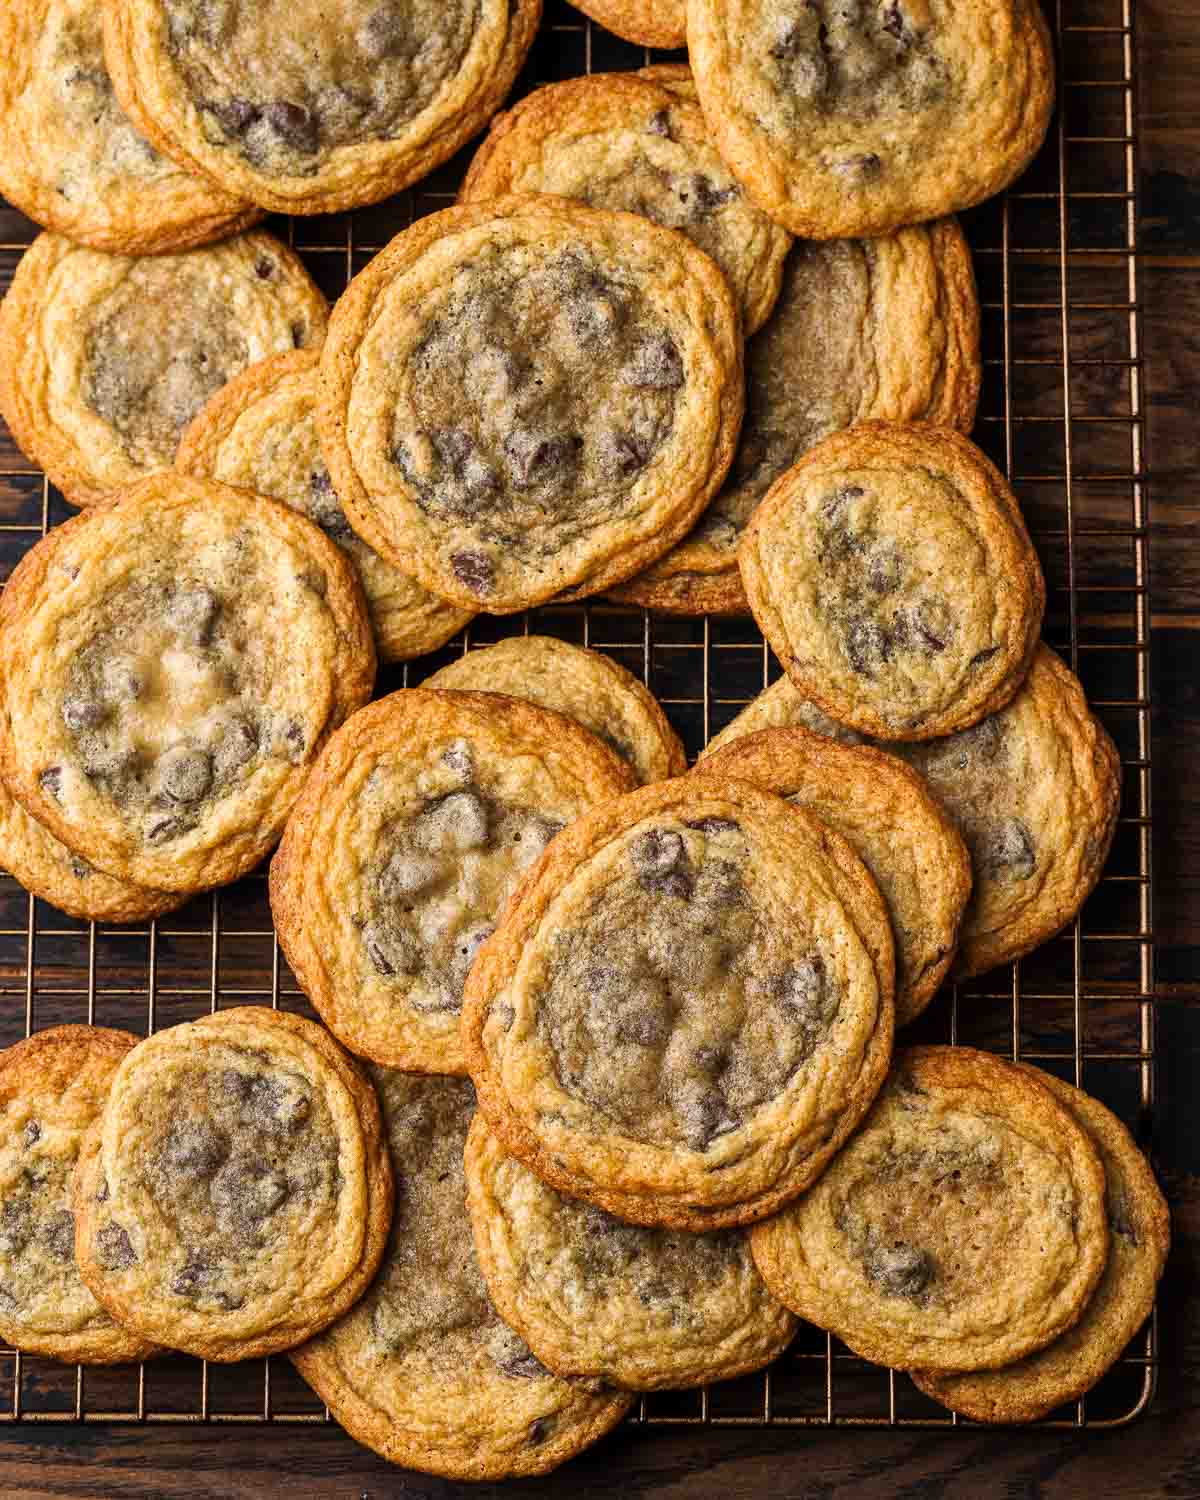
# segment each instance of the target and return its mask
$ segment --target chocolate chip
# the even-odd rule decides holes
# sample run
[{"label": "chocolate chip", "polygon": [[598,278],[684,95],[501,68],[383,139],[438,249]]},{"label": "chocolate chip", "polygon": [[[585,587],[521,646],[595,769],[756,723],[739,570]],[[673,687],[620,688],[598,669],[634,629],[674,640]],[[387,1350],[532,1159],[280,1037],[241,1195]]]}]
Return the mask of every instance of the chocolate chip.
[{"label": "chocolate chip", "polygon": [[225,777],[249,762],[258,751],[258,734],[254,726],[245,719],[234,718],[226,722],[214,752],[214,763],[218,775]]},{"label": "chocolate chip", "polygon": [[1108,1220],[1111,1231],[1120,1236],[1136,1248],[1141,1242],[1130,1217],[1128,1203],[1122,1198],[1110,1198],[1108,1209]]},{"label": "chocolate chip", "polygon": [[495,565],[493,560],[485,554],[477,551],[459,551],[452,555],[450,561],[454,574],[463,585],[477,595],[484,596],[492,592],[495,582]]},{"label": "chocolate chip", "polygon": [[868,619],[855,619],[847,624],[844,635],[844,650],[853,670],[863,675],[870,676],[889,658],[891,648],[888,635],[876,621]]},{"label": "chocolate chip", "polygon": [[692,207],[698,216],[704,216],[737,196],[737,189],[733,186],[719,190],[709,178],[702,174],[697,173],[690,180],[690,199]]},{"label": "chocolate chip", "polygon": [[693,1091],[677,1104],[687,1145],[693,1150],[704,1151],[716,1139],[738,1128],[741,1123],[718,1090],[705,1089],[701,1091]]},{"label": "chocolate chip", "polygon": [[464,738],[453,742],[442,754],[442,761],[457,775],[468,780],[474,773],[474,759],[470,745]]},{"label": "chocolate chip", "polygon": [[470,435],[458,428],[432,429],[428,436],[441,462],[461,484],[471,498],[481,498],[493,493],[499,488],[499,478],[494,467],[479,453]]},{"label": "chocolate chip", "polygon": [[201,107],[205,112],[213,116],[224,133],[229,136],[243,136],[260,117],[260,110],[248,100],[237,96],[226,101],[211,101],[204,103]]},{"label": "chocolate chip", "polygon": [[63,770],[59,765],[44,769],[39,775],[39,784],[46,793],[58,800],[61,796],[63,777]]},{"label": "chocolate chip", "polygon": [[308,335],[308,329],[303,321],[292,322],[291,331],[292,339],[294,348],[299,349],[304,347],[307,341]]},{"label": "chocolate chip", "polygon": [[398,8],[392,4],[384,4],[372,11],[360,28],[358,34],[359,45],[368,58],[376,62],[391,57],[407,55],[412,49],[412,40],[410,30]]},{"label": "chocolate chip", "polygon": [[229,1156],[230,1143],[225,1134],[203,1120],[194,1119],[176,1122],[162,1145],[163,1166],[168,1175],[176,1175],[191,1179],[205,1179],[212,1176]]},{"label": "chocolate chip", "polygon": [[96,1247],[102,1263],[110,1270],[123,1270],[133,1265],[138,1260],[128,1233],[121,1225],[111,1220],[99,1230],[96,1236]]},{"label": "chocolate chip", "polygon": [[341,507],[328,471],[322,469],[311,473],[309,486],[311,519],[330,537],[340,542],[350,538],[354,532]]},{"label": "chocolate chip", "polygon": [[687,861],[686,847],[682,836],[675,831],[664,829],[653,829],[641,834],[631,847],[630,856],[639,876],[657,878],[686,867]]},{"label": "chocolate chip", "polygon": [[256,274],[260,279],[267,280],[273,276],[276,268],[274,262],[264,256],[256,262],[255,269]]},{"label": "chocolate chip", "polygon": [[740,832],[740,826],[735,820],[716,817],[707,817],[702,819],[688,821],[686,825],[688,828],[703,832],[709,835],[724,832]]},{"label": "chocolate chip", "polygon": [[19,1199],[5,1202],[0,1209],[0,1253],[10,1256],[16,1256],[22,1250],[32,1237],[33,1227],[30,1207],[27,1200]]},{"label": "chocolate chip", "polygon": [[96,699],[74,696],[64,700],[61,709],[61,716],[66,727],[73,732],[77,733],[96,728],[104,722],[109,712],[106,706]]},{"label": "chocolate chip", "polygon": [[838,1010],[838,990],[820,954],[811,954],[790,965],[773,979],[771,986],[774,997],[787,1013],[800,1022],[807,1032],[818,1032],[828,1026]]},{"label": "chocolate chip", "polygon": [[547,1373],[545,1366],[530,1352],[502,1362],[499,1366],[503,1373],[513,1378],[540,1378]]},{"label": "chocolate chip", "polygon": [[550,480],[561,481],[577,463],[583,447],[583,439],[575,434],[553,434],[537,429],[517,428],[507,436],[504,445],[513,484],[522,489]]},{"label": "chocolate chip", "polygon": [[186,819],[179,817],[160,817],[150,821],[146,831],[146,841],[155,844],[162,844],[180,835],[192,826]]},{"label": "chocolate chip", "polygon": [[368,956],[377,973],[384,977],[393,977],[418,972],[419,958],[411,938],[394,925],[381,921],[366,924],[363,930],[363,942]]},{"label": "chocolate chip", "polygon": [[534,1446],[540,1445],[550,1436],[555,1424],[555,1418],[551,1415],[537,1418],[529,1425],[527,1441],[529,1445]]},{"label": "chocolate chip", "polygon": [[209,1190],[211,1201],[223,1226],[229,1229],[240,1230],[255,1226],[276,1211],[288,1198],[290,1191],[286,1177],[263,1162],[242,1157],[228,1160],[212,1179]]},{"label": "chocolate chip", "polygon": [[196,803],[204,798],[212,785],[212,762],[206,751],[176,745],[160,758],[158,770],[162,790],[171,801],[184,804]]},{"label": "chocolate chip", "polygon": [[81,880],[86,880],[93,872],[92,867],[76,856],[72,856],[70,864],[72,872],[76,879]]},{"label": "chocolate chip", "polygon": [[36,1143],[41,1137],[42,1133],[40,1125],[36,1120],[30,1120],[24,1129],[22,1138],[24,1146],[28,1149]]},{"label": "chocolate chip", "polygon": [[994,646],[980,651],[970,660],[969,667],[974,668],[980,666],[997,655],[1002,648],[999,646]]},{"label": "chocolate chip", "polygon": [[987,828],[976,851],[985,871],[992,876],[1009,875],[1016,879],[1027,879],[1032,875],[1036,866],[1035,849],[1031,835],[1026,825],[1018,819],[1011,818]]},{"label": "chocolate chip", "polygon": [[290,719],[283,728],[282,735],[288,758],[294,763],[299,763],[303,758],[307,745],[305,730],[300,722],[295,719]]},{"label": "chocolate chip", "polygon": [[267,127],[286,145],[298,154],[309,155],[316,153],[319,147],[319,127],[317,118],[308,108],[289,100],[276,100],[267,104],[262,111],[262,117]]},{"label": "chocolate chip", "polygon": [[889,1247],[881,1247],[869,1254],[864,1263],[868,1278],[886,1294],[916,1301],[936,1275],[936,1265],[931,1255],[911,1245],[899,1243]]},{"label": "chocolate chip", "polygon": [[893,4],[888,5],[881,17],[881,26],[883,30],[898,40],[902,38],[904,33],[904,19],[901,14],[898,0],[893,0]]},{"label": "chocolate chip", "polygon": [[660,109],[652,116],[648,123],[647,128],[650,133],[669,138],[671,137],[671,128],[670,115],[668,109]]},{"label": "chocolate chip", "polygon": [[652,445],[627,432],[615,432],[605,436],[601,456],[605,469],[618,477],[628,478],[645,467],[653,453]]},{"label": "chocolate chip", "polygon": [[42,1236],[44,1244],[51,1255],[60,1262],[67,1263],[74,1261],[75,1247],[74,1218],[69,1210],[59,1210],[50,1216],[43,1227]]},{"label": "chocolate chip", "polygon": [[211,1264],[199,1258],[190,1258],[170,1282],[170,1290],[174,1295],[185,1298],[193,1298],[212,1278],[214,1269]]},{"label": "chocolate chip", "polygon": [[684,368],[678,349],[671,338],[666,335],[643,342],[622,372],[622,378],[627,385],[657,389],[677,389],[684,384]]},{"label": "chocolate chip", "polygon": [[880,174],[882,169],[881,158],[872,152],[848,157],[834,164],[834,170],[840,174],[863,179],[874,177]]},{"label": "chocolate chip", "polygon": [[501,1372],[513,1378],[527,1379],[545,1377],[548,1372],[520,1337],[505,1325],[499,1324],[488,1333],[486,1344],[488,1356]]},{"label": "chocolate chip", "polygon": [[221,606],[218,597],[210,590],[203,587],[178,589],[169,599],[166,608],[167,620],[183,638],[196,644],[204,645],[209,642]]}]

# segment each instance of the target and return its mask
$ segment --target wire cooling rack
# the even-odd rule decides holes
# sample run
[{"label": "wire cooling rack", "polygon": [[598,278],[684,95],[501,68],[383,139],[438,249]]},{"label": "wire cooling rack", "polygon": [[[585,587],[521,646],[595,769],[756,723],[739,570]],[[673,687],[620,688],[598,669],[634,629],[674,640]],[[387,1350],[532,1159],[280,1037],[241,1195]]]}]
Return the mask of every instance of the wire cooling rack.
[{"label": "wire cooling rack", "polygon": [[[1122,753],[1125,791],[1116,842],[1103,879],[1075,925],[1031,957],[941,996],[913,1030],[915,1040],[967,1043],[1035,1062],[1103,1098],[1146,1140],[1154,1103],[1153,944],[1151,874],[1149,620],[1142,372],[1136,257],[1135,0],[1044,0],[1059,46],[1059,107],[1043,151],[1012,192],[964,216],[983,304],[984,392],[975,438],[1010,476],[1023,504],[1048,580],[1045,636],[1074,666]],[[119,929],[74,922],[0,875],[0,1046],[53,1024],[87,1021],[145,1033],[228,1005],[252,1003],[308,1010],[274,939],[263,872],[142,929]],[[456,652],[532,628],[607,651],[650,684],[693,754],[779,671],[750,619],[673,620],[595,603],[478,622],[449,648],[382,677],[380,692],[417,683]],[[329,1415],[284,1359],[214,1367],[182,1356],[115,1370],[72,1368],[0,1348],[0,1422],[324,1422]],[[647,1424],[960,1426],[902,1376],[865,1363],[823,1333],[807,1328],[768,1372],[694,1392],[655,1395],[640,1402],[630,1420]],[[294,244],[331,300],[392,234],[452,199],[469,151],[398,199],[351,215],[275,222],[270,226]],[[617,41],[560,0],[551,1],[522,85],[646,64],[652,54]],[[0,562],[4,576],[36,538],[73,512],[0,428]],[[1042,1425],[1097,1428],[1122,1425],[1143,1411],[1153,1395],[1156,1357],[1153,1319],[1101,1386]],[[0,201],[0,286],[6,286],[36,228]]]}]

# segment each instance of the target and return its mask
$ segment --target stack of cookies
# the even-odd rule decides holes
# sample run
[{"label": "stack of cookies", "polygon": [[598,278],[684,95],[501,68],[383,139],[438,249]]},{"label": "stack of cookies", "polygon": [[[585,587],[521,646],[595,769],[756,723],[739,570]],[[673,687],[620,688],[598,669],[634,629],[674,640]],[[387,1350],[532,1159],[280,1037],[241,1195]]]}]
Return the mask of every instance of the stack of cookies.
[{"label": "stack of cookies", "polygon": [[[1120,760],[1071,671],[1040,640],[1046,589],[1016,496],[968,437],[980,388],[979,306],[957,212],[1005,188],[1039,147],[1053,99],[1050,41],[1034,0],[689,0],[688,5],[586,0],[587,14],[640,44],[689,48],[688,59],[552,84],[497,115],[538,32],[539,1],[12,0],[0,20],[0,189],[48,229],[25,254],[0,311],[0,408],[17,441],[82,512],[31,549],[0,597],[0,864],[61,910],[103,922],[146,921],[271,859],[270,901],[281,948],[323,1024],[248,1006],[138,1039],[92,1026],[42,1032],[0,1056],[0,1332],[20,1348],[86,1363],[149,1358],[167,1347],[222,1361],[285,1351],[349,1432],[391,1460],[471,1479],[546,1472],[614,1427],[639,1391],[694,1386],[766,1366],[807,1319],[980,1421],[1030,1420],[1093,1386],[1147,1317],[1167,1249],[1167,1212],[1143,1156],[1103,1105],[1048,1074],[967,1049],[892,1046],[945,984],[1024,955],[1072,920],[1100,877],[1117,821]],[[595,597],[681,615],[752,613],[786,674],[705,748],[696,767],[645,684],[603,655],[527,630],[371,702],[377,666],[433,653],[474,619]],[[490,122],[453,206],[418,220],[367,263],[331,310],[295,253],[255,225],[266,212],[340,213],[414,185]]]}]

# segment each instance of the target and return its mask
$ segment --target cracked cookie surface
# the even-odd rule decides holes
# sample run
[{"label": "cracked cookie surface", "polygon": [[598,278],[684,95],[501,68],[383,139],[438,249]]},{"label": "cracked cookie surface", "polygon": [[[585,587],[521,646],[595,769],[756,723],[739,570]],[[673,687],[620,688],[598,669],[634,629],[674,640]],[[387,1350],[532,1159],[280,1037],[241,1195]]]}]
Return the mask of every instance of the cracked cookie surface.
[{"label": "cracked cookie surface", "polygon": [[695,775],[643,789],[593,811],[564,833],[519,892],[468,976],[462,1022],[463,1044],[482,1107],[502,1145],[551,1185],[636,1223],[693,1229],[726,1227],[766,1216],[813,1181],[865,1112],[887,1069],[893,1021],[894,957],[887,911],[871,877],[845,840],[806,812],[745,782]]},{"label": "cracked cookie surface", "polygon": [[364,603],[349,560],[316,527],[277,502],[164,470],[121,499],[56,528],[23,558],[0,599],[0,631],[4,646],[4,711],[0,719],[0,767],[11,792],[54,836],[106,874],[158,889],[187,892],[229,882],[250,868],[272,847],[316,756],[331,731],[370,695],[375,658]]},{"label": "cracked cookie surface", "polygon": [[1052,1342],[1079,1319],[1102,1274],[1108,1253],[1104,1168],[1087,1132],[1031,1073],[993,1055],[958,1047],[922,1047],[898,1054],[893,1071],[862,1127],[809,1192],[772,1222],[755,1227],[751,1239],[755,1261],[771,1289],[801,1316],[832,1332],[865,1359],[903,1369],[968,1370],[1002,1367]]},{"label": "cracked cookie surface", "polygon": [[949,429],[869,423],[830,437],[809,452],[773,486],[748,525],[738,555],[744,585],[757,622],[798,689],[833,717],[861,731],[892,741],[928,739],[968,727],[1006,704],[1021,685],[1037,643],[1045,597],[1042,573],[1017,504],[1002,476],[972,443]]},{"label": "cracked cookie surface", "polygon": [[105,50],[117,95],[140,131],[184,166],[273,211],[303,214],[335,212],[378,201],[428,174],[485,125],[511,87],[533,40],[541,13],[541,0],[345,0],[331,7],[322,0],[107,0],[105,19]]},{"label": "cracked cookie surface", "polygon": [[424,1072],[464,1072],[458,1025],[465,976],[517,884],[562,828],[589,808],[635,786],[633,771],[595,737],[564,716],[503,695],[417,690],[396,692],[355,715],[329,743],[298,802],[271,868],[271,906],[281,944],[302,987],[333,1031],[351,1050],[387,1064]]},{"label": "cracked cookie surface", "polygon": [[633,768],[639,781],[645,784],[682,774],[687,766],[685,750],[658,703],[641,681],[606,655],[543,635],[508,638],[491,646],[469,651],[424,681],[425,688],[500,692],[524,699],[572,718],[600,739]]},{"label": "cracked cookie surface", "polygon": [[247,366],[271,354],[319,344],[325,332],[328,305],[294,253],[270,235],[254,231],[216,245],[168,255],[136,258],[82,248],[57,234],[42,234],[21,258],[9,292],[0,306],[0,408],[22,450],[45,471],[72,504],[83,506],[109,503],[120,490],[173,462],[180,434],[206,400]]},{"label": "cracked cookie surface", "polygon": [[493,1302],[543,1362],[560,1374],[602,1378],[630,1390],[677,1389],[735,1377],[765,1366],[789,1344],[798,1323],[768,1291],[753,1263],[745,1230],[729,1229],[708,1234],[630,1225],[594,1206],[560,1194],[500,1147],[480,1112],[471,1124],[466,1151],[467,1192],[476,1249]]},{"label": "cracked cookie surface", "polygon": [[187,248],[245,228],[262,217],[260,209],[183,170],[138,135],[115,99],[103,56],[101,0],[8,0],[0,14],[0,54],[6,62],[0,76],[0,186],[6,198],[40,224],[100,251],[140,254]]},{"label": "cracked cookie surface", "polygon": [[774,306],[791,237],[746,200],[740,186],[709,141],[700,106],[679,92],[634,74],[598,74],[541,87],[495,121],[472,161],[458,198],[464,203],[515,192],[553,193],[598,207],[637,213],[686,235],[718,263],[737,295],[746,333],[759,329]]},{"label": "cracked cookie surface", "polygon": [[507,614],[553,597],[573,598],[601,591],[641,568],[683,535],[721,481],[730,462],[742,410],[741,345],[733,296],[716,265],[685,237],[642,218],[548,196],[519,195],[447,209],[416,222],[358,275],[338,303],[322,356],[318,422],[325,458],[352,526],[378,551],[433,591],[466,607]]},{"label": "cracked cookie surface", "polygon": [[[728,478],[690,535],[646,571],[613,592],[616,599],[674,613],[748,613],[735,553],[750,517],[773,483],[814,445],[836,431],[865,421],[926,422],[967,432],[973,424],[980,382],[979,307],[968,246],[956,219],[947,219],[871,239],[796,243],[785,263],[780,293],[771,316],[746,347],[746,409],[738,448]],[[683,86],[667,78],[664,87]]]},{"label": "cracked cookie surface", "polygon": [[1023,170],[1042,142],[1054,102],[1052,42],[1036,0],[693,0],[688,13],[688,51],[706,117],[722,154],[763,209],[800,237],[815,239],[877,233],[971,206],[999,192]]},{"label": "cracked cookie surface", "polygon": [[809,810],[846,837],[876,881],[887,904],[896,942],[896,1024],[903,1025],[914,1019],[930,1002],[951,966],[971,885],[971,860],[964,842],[919,775],[879,748],[843,745],[801,727],[771,729],[731,741],[723,752],[708,752],[698,767],[699,774],[745,778]]},{"label": "cracked cookie surface", "polygon": [[1099,1100],[1043,1071],[1021,1065],[1061,1103],[1090,1136],[1104,1164],[1110,1249],[1103,1277],[1079,1321],[1051,1345],[1005,1369],[961,1374],[912,1373],[918,1387],[949,1408],[982,1423],[1035,1421],[1089,1391],[1109,1369],[1150,1314],[1170,1246],[1170,1214],[1151,1167],[1124,1125]]},{"label": "cracked cookie surface", "polygon": [[315,421],[319,351],[307,350],[272,357],[242,373],[209,400],[182,435],[175,464],[183,472],[243,488],[280,500],[315,523],[352,558],[367,600],[378,653],[383,660],[404,660],[436,649],[465,626],[474,615],[428,593],[409,576],[390,565],[357,536],[347,520],[320,451]]},{"label": "cracked cookie surface", "polygon": [[128,1054],[114,1079],[103,1113],[83,1143],[75,1176],[76,1251],[82,1276],[95,1297],[122,1323],[171,1347],[221,1362],[249,1358],[292,1347],[333,1321],[362,1296],[382,1257],[392,1213],[393,1183],[374,1087],[321,1027],[295,1015],[243,1006],[154,1034]]},{"label": "cracked cookie surface", "polygon": [[463,1153],[475,1102],[470,1082],[440,1077],[422,1078],[373,1066],[398,1187],[396,1212],[381,1273],[362,1301],[322,1335],[291,1354],[294,1364],[349,1433],[390,1461],[424,1472],[465,1479],[501,1478],[546,1473],[609,1431],[627,1411],[631,1398],[596,1381],[568,1381],[552,1375],[493,1309],[475,1256],[467,1211]]},{"label": "cracked cookie surface", "polygon": [[76,1265],[71,1177],[84,1135],[102,1112],[116,1068],[140,1039],[128,1033],[87,1026],[62,1026],[38,1033],[0,1053],[0,1336],[20,1350],[72,1362],[106,1364],[144,1359],[160,1352],[159,1347],[113,1321],[82,1281]]}]

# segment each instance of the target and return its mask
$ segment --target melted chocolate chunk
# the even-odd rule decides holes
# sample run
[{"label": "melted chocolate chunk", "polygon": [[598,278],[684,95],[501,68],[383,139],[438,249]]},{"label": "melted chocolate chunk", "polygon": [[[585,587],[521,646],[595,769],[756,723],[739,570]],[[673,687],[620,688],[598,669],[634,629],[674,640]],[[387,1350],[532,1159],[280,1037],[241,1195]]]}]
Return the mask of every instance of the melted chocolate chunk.
[{"label": "melted chocolate chunk", "polygon": [[936,1263],[928,1253],[910,1245],[899,1243],[894,1245],[880,1247],[869,1253],[864,1263],[868,1278],[887,1295],[918,1301],[936,1275]]}]

